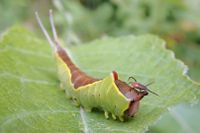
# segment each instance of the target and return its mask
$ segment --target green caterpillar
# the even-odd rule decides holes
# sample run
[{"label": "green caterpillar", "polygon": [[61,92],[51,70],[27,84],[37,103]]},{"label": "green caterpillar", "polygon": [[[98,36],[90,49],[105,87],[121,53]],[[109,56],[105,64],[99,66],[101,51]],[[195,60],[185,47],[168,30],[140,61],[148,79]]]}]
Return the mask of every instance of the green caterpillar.
[{"label": "green caterpillar", "polygon": [[129,85],[123,81],[118,78],[118,74],[114,71],[109,75],[103,79],[97,79],[89,76],[83,72],[72,62],[67,53],[61,46],[59,42],[54,24],[53,17],[51,9],[49,13],[50,15],[50,21],[53,33],[54,38],[53,42],[48,34],[41,21],[36,11],[36,18],[51,47],[57,63],[58,69],[58,75],[61,83],[61,87],[65,90],[67,97],[73,100],[77,105],[82,106],[85,110],[90,111],[94,108],[97,108],[104,111],[106,119],[111,115],[113,119],[118,119],[123,122],[125,118],[133,117],[137,111],[139,107],[139,103],[142,98],[148,94],[148,92],[151,92],[157,95],[157,94],[151,91],[145,86],[138,82],[132,77],[129,78],[135,80]]}]

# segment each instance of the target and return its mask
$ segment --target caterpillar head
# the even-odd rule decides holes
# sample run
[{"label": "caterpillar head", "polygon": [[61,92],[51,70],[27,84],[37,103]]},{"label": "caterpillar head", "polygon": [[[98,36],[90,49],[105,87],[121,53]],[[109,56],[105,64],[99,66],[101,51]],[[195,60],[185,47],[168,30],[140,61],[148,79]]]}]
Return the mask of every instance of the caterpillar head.
[{"label": "caterpillar head", "polygon": [[147,86],[151,85],[154,82],[151,82],[146,85],[144,85],[138,82],[137,81],[134,77],[129,77],[129,79],[133,79],[134,81],[130,83],[130,87],[131,87],[133,91],[130,92],[131,96],[133,99],[130,104],[129,107],[129,108],[126,113],[127,116],[129,117],[133,117],[134,115],[137,111],[139,106],[139,102],[144,96],[148,95],[148,91],[149,92],[153,94],[158,96],[158,94],[154,92],[147,88]]},{"label": "caterpillar head", "polygon": [[149,94],[149,92],[154,94],[157,95],[158,95],[158,94],[148,89],[147,86],[148,86],[154,82],[152,82],[146,85],[144,85],[138,82],[137,81],[135,78],[131,77],[128,79],[133,79],[134,81],[129,84],[126,83],[126,82],[119,80],[116,72],[113,72],[113,76],[115,77],[115,83],[119,89],[123,94],[126,98],[130,100],[129,108],[125,111],[125,117],[133,117],[137,111],[139,107],[139,103],[141,99],[145,96]]}]

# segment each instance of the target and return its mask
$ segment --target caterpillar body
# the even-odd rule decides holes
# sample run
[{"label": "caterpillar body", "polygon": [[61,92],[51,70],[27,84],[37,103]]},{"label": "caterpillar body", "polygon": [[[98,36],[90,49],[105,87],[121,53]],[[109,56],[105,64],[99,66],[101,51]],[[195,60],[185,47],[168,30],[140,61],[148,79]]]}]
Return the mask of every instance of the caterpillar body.
[{"label": "caterpillar body", "polygon": [[139,107],[140,100],[150,92],[157,94],[151,91],[145,86],[136,81],[133,77],[129,77],[135,80],[130,85],[123,81],[118,78],[118,72],[114,71],[106,77],[102,79],[97,79],[89,76],[78,68],[72,61],[68,55],[68,53],[62,47],[59,42],[54,24],[52,12],[50,9],[49,13],[50,23],[52,28],[54,39],[52,40],[43,25],[41,21],[37,12],[36,13],[36,18],[52,49],[57,63],[58,69],[58,76],[61,83],[62,88],[64,89],[66,94],[68,98],[72,99],[78,106],[82,106],[85,110],[90,111],[94,108],[97,108],[104,111],[105,117],[109,119],[110,113],[113,119],[119,119],[121,122],[130,117],[133,117],[137,111]]}]

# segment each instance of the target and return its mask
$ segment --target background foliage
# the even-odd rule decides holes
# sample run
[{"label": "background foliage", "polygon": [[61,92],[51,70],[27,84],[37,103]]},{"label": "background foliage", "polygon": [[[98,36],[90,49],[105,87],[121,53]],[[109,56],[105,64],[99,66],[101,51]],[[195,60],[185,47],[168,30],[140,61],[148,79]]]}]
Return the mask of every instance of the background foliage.
[{"label": "background foliage", "polygon": [[[1,33],[14,24],[22,24],[31,30],[38,33],[40,37],[43,37],[36,23],[34,15],[35,10],[39,11],[47,26],[49,26],[47,14],[49,8],[53,8],[55,13],[56,25],[63,40],[67,43],[73,45],[78,45],[83,42],[87,42],[97,38],[109,36],[124,36],[130,34],[136,34],[153,33],[158,35],[167,41],[167,47],[175,52],[176,57],[184,61],[190,68],[188,73],[195,81],[200,81],[200,8],[199,10],[200,1],[192,0],[150,0],[152,1],[144,0],[127,0],[125,1],[115,0],[51,0],[53,1],[43,0],[34,1],[28,0],[20,0],[16,1],[6,0],[0,0],[0,13],[1,17],[0,22],[0,31]],[[158,123],[149,130],[149,132],[164,132],[170,130],[176,132],[187,132],[189,131],[196,132],[200,130],[196,124],[198,120],[196,113],[200,113],[200,105],[198,104],[193,107],[186,105],[180,105],[171,109],[170,113],[165,113]],[[164,126],[168,124],[168,127]]]}]

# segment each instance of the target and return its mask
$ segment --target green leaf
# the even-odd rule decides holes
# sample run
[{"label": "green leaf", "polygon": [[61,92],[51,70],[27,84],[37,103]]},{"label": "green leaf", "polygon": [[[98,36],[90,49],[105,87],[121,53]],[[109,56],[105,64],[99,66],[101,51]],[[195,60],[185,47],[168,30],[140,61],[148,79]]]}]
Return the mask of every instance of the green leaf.
[{"label": "green leaf", "polygon": [[175,59],[172,52],[164,48],[164,42],[155,36],[151,35],[145,35],[136,37],[132,36],[117,38],[109,38],[102,40],[97,40],[86,45],[72,48],[71,53],[74,60],[83,70],[91,75],[101,78],[108,75],[113,70],[117,70],[121,79],[126,81],[129,76],[134,76],[140,82],[145,84],[153,80],[156,82],[150,88],[161,96],[158,97],[151,94],[143,99],[138,113],[134,118],[127,122],[123,122],[105,119],[103,113],[94,111],[90,113],[86,112],[82,109],[75,107],[70,100],[66,100],[64,92],[59,90],[59,82],[56,73],[56,65],[52,56],[52,53],[47,43],[37,38],[32,34],[21,28],[11,28],[2,38],[0,44],[0,128],[0,132],[121,132],[143,132],[159,118],[161,114],[167,110],[171,106],[183,102],[192,102],[197,101],[200,97],[200,86],[192,81],[185,75],[186,68],[183,63]]},{"label": "green leaf", "polygon": [[200,114],[199,116],[200,110],[200,104],[196,104],[195,106],[190,106],[186,104],[182,104],[169,109],[169,112],[164,113],[164,114],[161,118],[157,123],[158,124],[153,125],[147,133],[185,133],[198,133],[200,130],[199,124]]},{"label": "green leaf", "polygon": [[200,82],[200,61],[199,63],[200,59],[200,45],[194,44],[182,44],[180,45],[176,45],[174,49],[173,50],[175,51],[177,58],[180,58],[182,60],[190,67],[189,74],[194,80]]}]

